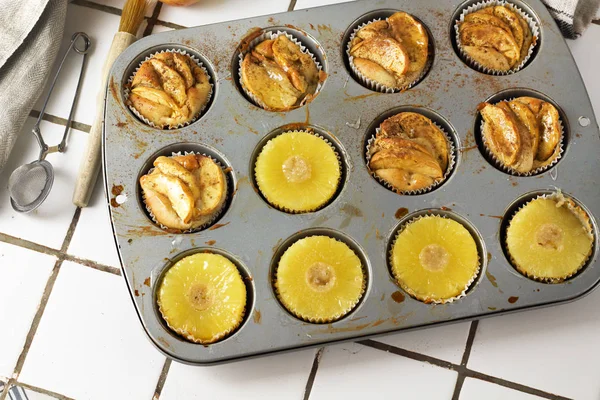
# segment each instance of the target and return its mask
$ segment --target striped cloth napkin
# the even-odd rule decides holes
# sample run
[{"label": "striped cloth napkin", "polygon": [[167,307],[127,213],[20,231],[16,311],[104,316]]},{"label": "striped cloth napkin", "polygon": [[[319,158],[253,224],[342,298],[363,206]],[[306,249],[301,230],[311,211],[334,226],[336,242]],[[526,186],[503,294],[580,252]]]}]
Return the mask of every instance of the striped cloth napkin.
[{"label": "striped cloth napkin", "polygon": [[571,39],[576,39],[585,31],[593,19],[598,18],[600,5],[600,0],[542,0],[557,23],[565,37]]}]

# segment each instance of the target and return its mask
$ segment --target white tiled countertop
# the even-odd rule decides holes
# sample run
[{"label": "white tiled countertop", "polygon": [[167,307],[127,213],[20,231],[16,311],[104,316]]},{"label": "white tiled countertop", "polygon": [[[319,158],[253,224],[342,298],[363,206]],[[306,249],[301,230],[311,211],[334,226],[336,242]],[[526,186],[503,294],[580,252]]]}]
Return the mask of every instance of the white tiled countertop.
[{"label": "white tiled countertop", "polygon": [[[371,340],[272,356],[213,367],[192,367],[169,361],[151,345],[140,324],[121,274],[102,186],[99,181],[89,208],[79,209],[70,203],[75,178],[95,108],[95,95],[99,87],[98,76],[119,21],[123,0],[75,0],[69,6],[62,51],[75,31],[86,31],[95,43],[90,58],[66,154],[48,156],[56,172],[54,187],[46,202],[30,215],[17,214],[10,206],[7,190],[8,177],[14,168],[37,157],[37,145],[30,131],[35,119],[30,117],[0,178],[0,399],[160,399],[334,399],[395,398],[451,400],[563,398],[600,399],[600,339],[600,290],[574,303],[474,322],[386,336]],[[147,14],[152,34],[167,30],[341,2],[332,0],[205,0],[190,8],[162,6]],[[593,25],[581,39],[568,42],[584,80],[596,112],[600,117],[600,25]],[[53,144],[61,139],[80,60],[71,56],[41,127],[47,142]]]}]

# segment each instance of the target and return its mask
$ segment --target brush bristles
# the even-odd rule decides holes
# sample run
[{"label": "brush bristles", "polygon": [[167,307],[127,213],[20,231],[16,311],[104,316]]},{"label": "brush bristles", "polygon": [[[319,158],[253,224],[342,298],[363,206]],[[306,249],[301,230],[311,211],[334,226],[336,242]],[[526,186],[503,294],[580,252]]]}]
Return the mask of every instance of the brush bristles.
[{"label": "brush bristles", "polygon": [[131,34],[135,36],[144,18],[145,11],[148,4],[148,0],[127,0],[123,8],[123,9],[120,21],[119,30],[121,32],[126,32]]}]

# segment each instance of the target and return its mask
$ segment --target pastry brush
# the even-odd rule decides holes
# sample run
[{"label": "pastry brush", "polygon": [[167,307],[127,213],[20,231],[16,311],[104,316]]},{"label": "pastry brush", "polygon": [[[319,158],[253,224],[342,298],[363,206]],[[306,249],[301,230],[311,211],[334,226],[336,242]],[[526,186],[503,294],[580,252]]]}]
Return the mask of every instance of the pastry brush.
[{"label": "pastry brush", "polygon": [[108,77],[111,68],[116,58],[137,39],[136,35],[144,19],[145,10],[155,4],[157,0],[127,0],[123,8],[118,31],[115,35],[105,61],[101,74],[102,83],[96,101],[96,112],[95,119],[91,127],[85,152],[80,165],[72,201],[77,207],[86,207],[90,199],[101,165],[101,152],[102,128],[104,117],[104,103]]}]

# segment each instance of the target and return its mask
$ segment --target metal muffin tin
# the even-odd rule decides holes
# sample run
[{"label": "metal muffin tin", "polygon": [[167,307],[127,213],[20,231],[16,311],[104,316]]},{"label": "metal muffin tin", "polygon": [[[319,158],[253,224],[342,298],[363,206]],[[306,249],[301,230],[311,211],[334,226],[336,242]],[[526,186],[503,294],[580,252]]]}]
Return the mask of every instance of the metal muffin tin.
[{"label": "metal muffin tin", "polygon": [[[600,186],[596,184],[600,163],[600,137],[597,124],[583,81],[555,22],[539,0],[513,1],[536,18],[542,30],[535,56],[521,72],[506,76],[489,76],[473,70],[461,61],[452,45],[454,19],[466,4],[456,0],[368,0],[235,21],[152,35],[133,44],[115,61],[107,89],[103,155],[105,182],[115,237],[125,278],[143,327],[158,349],[173,359],[190,364],[208,365],[267,354],[501,314],[573,300],[590,292],[600,281],[600,266],[597,262],[598,230],[594,215],[600,215]],[[249,293],[247,313],[243,325],[227,339],[205,346],[188,342],[170,331],[162,321],[155,303],[155,290],[166,267],[193,249],[208,250],[229,255],[245,275]],[[482,263],[481,273],[465,297],[446,305],[424,304],[405,294],[393,281],[388,266],[390,242],[403,221],[427,210],[471,223],[470,231],[477,240]],[[563,284],[544,284],[527,279],[511,266],[502,250],[500,230],[523,201],[557,187],[576,198],[590,214],[595,232],[594,251],[586,269]],[[348,239],[364,263],[368,284],[363,300],[347,317],[330,324],[311,324],[294,318],[277,302],[271,282],[275,263],[295,234],[298,238],[313,233]],[[443,117],[457,143],[457,165],[447,181],[433,192],[415,196],[401,196],[387,189],[369,175],[364,161],[365,144],[377,117],[398,106],[428,108]],[[328,206],[314,213],[291,215],[269,207],[253,185],[253,161],[265,136],[286,126],[298,128],[304,122],[316,126],[332,138],[344,161],[345,172],[338,195]],[[531,177],[513,177],[493,167],[478,150],[476,105],[501,91],[514,88],[533,89],[551,98],[560,106],[566,133],[565,151],[559,163],[547,172]],[[229,173],[231,193],[227,209],[211,229],[189,234],[175,234],[163,231],[150,220],[141,199],[138,178],[147,171],[156,155],[188,149],[207,153],[233,169]],[[237,47],[244,36],[254,27],[289,29],[305,34],[299,39],[323,56],[323,67],[329,75],[319,95],[309,104],[289,112],[268,112],[249,103],[237,86]],[[357,19],[389,15],[390,10],[402,10],[417,16],[432,33],[435,50],[433,66],[417,87],[393,95],[374,92],[355,82],[344,63],[345,43]],[[129,77],[145,56],[160,49],[182,48],[201,57],[215,84],[212,104],[199,120],[181,129],[159,130],[141,123],[124,104],[123,89]],[[502,97],[522,95],[522,91],[502,93]],[[578,124],[582,115],[592,123]]]}]

